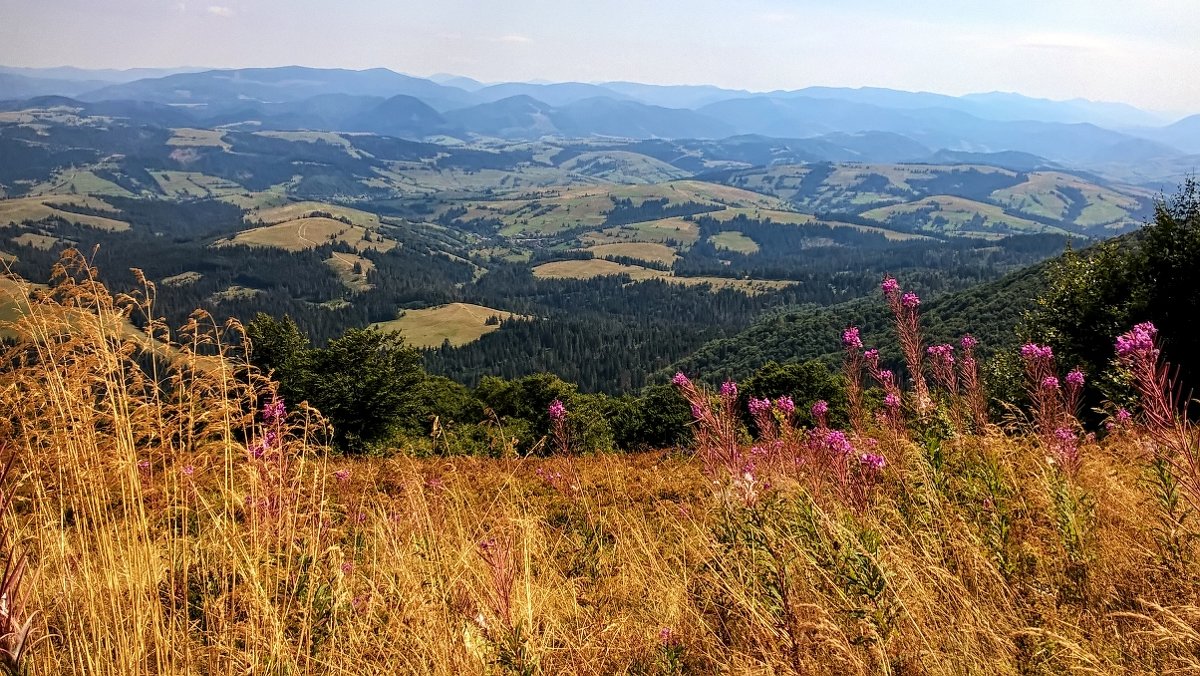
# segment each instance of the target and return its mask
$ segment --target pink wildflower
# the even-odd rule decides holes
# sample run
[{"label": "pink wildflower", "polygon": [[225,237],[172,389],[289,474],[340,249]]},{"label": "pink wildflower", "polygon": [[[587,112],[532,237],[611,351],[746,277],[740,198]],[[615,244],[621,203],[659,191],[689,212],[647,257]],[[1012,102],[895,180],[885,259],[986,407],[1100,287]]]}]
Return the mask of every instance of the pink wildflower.
[{"label": "pink wildflower", "polygon": [[1060,387],[1060,383],[1057,377],[1053,376],[1048,376],[1044,378],[1041,384],[1043,389],[1048,390],[1056,390]]},{"label": "pink wildflower", "polygon": [[901,302],[904,307],[909,308],[915,308],[919,306],[921,301],[918,295],[912,292],[907,292],[902,297]]},{"label": "pink wildflower", "polygon": [[965,350],[973,349],[977,346],[978,342],[976,338],[969,334],[967,334],[961,337],[960,346]]},{"label": "pink wildflower", "polygon": [[811,412],[814,417],[823,418],[828,412],[829,408],[827,402],[823,400],[818,400],[811,408]]},{"label": "pink wildflower", "polygon": [[552,421],[563,421],[567,416],[567,411],[563,403],[559,399],[555,399],[548,407],[548,414]]},{"label": "pink wildflower", "polygon": [[681,372],[677,372],[672,379],[673,384],[679,387],[683,387],[690,384],[690,380],[685,374]]},{"label": "pink wildflower", "polygon": [[756,416],[764,414],[770,411],[771,407],[771,402],[768,398],[758,399],[751,397],[748,403],[748,409],[752,415]]},{"label": "pink wildflower", "polygon": [[738,386],[733,380],[725,380],[720,387],[719,392],[722,397],[733,398],[738,396]]},{"label": "pink wildflower", "polygon": [[881,284],[881,288],[884,294],[890,295],[898,291],[900,287],[899,282],[893,277],[887,276]]},{"label": "pink wildflower", "polygon": [[893,409],[898,409],[901,405],[901,401],[899,396],[894,393],[889,393],[885,396],[884,403],[888,408]]},{"label": "pink wildflower", "polygon": [[778,410],[786,416],[791,415],[795,409],[795,404],[791,397],[787,396],[783,396],[776,399],[774,404],[777,410]]},{"label": "pink wildflower", "polygon": [[265,421],[270,422],[279,422],[283,420],[286,415],[286,410],[283,398],[276,397],[264,406],[262,414]]},{"label": "pink wildflower", "polygon": [[350,479],[351,473],[349,469],[340,469],[334,472],[334,476],[339,483],[344,483]]},{"label": "pink wildflower", "polygon": [[1066,383],[1075,387],[1082,387],[1085,381],[1085,377],[1081,370],[1077,369],[1073,369],[1066,377]]},{"label": "pink wildflower", "polygon": [[863,345],[860,335],[860,330],[856,327],[850,327],[844,330],[842,338],[843,344],[845,347],[853,349],[861,349]]},{"label": "pink wildflower", "polygon": [[1136,325],[1129,331],[1119,336],[1116,342],[1116,349],[1119,357],[1128,357],[1139,354],[1155,354],[1154,340],[1158,331],[1154,324],[1150,322],[1145,322]]},{"label": "pink wildflower", "polygon": [[865,467],[875,471],[880,471],[886,466],[886,460],[882,455],[868,452],[869,453],[863,453],[860,457],[860,463]]}]

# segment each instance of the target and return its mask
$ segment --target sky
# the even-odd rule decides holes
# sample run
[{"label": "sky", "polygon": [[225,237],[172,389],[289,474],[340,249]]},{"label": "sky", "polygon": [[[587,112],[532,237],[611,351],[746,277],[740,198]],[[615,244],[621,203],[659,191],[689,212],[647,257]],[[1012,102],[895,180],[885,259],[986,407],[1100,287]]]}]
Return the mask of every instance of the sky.
[{"label": "sky", "polygon": [[201,66],[210,67],[259,67],[285,65],[356,68],[384,67],[418,76],[452,72],[485,81],[547,80],[591,82],[625,80],[661,84],[709,84],[758,92],[811,86],[875,86],[953,94],[1006,90],[1044,98],[1120,101],[1163,112],[1200,113],[1200,0],[591,0],[341,0],[0,0],[0,65],[36,67],[68,65],[97,68]]}]

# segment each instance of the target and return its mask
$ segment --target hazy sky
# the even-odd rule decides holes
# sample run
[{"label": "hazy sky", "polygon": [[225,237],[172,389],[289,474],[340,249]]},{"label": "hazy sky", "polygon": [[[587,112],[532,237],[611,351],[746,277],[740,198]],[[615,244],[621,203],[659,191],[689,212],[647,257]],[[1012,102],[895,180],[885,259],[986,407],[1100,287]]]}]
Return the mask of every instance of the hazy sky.
[{"label": "hazy sky", "polygon": [[1200,112],[1200,0],[593,0],[418,1],[407,0],[0,0],[0,64],[18,66],[78,65],[87,67],[194,66],[230,67],[288,65],[359,68],[382,66],[417,76],[449,71],[487,81],[536,79],[594,81],[622,79],[664,84],[703,83],[757,90],[823,85],[878,86],[956,94],[1000,90],[1053,98],[1079,97],[1123,101],[1150,108],[1180,112]]}]

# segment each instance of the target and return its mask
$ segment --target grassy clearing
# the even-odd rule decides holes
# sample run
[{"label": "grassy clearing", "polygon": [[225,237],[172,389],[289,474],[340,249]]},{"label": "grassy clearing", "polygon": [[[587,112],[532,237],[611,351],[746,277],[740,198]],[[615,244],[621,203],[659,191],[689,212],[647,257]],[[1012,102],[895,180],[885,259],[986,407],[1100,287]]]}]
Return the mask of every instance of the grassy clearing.
[{"label": "grassy clearing", "polygon": [[397,243],[367,228],[324,217],[311,217],[292,220],[242,231],[231,238],[219,241],[216,246],[237,245],[276,247],[291,251],[310,249],[325,243],[335,241],[342,242],[362,251],[368,249],[386,251],[395,247]]},{"label": "grassy clearing", "polygon": [[218,199],[249,211],[268,209],[285,205],[289,200],[285,192],[281,191],[262,191],[260,192],[244,192],[222,195]]},{"label": "grassy clearing", "polygon": [[1074,221],[1078,226],[1093,227],[1114,224],[1122,225],[1131,220],[1129,214],[1140,207],[1138,200],[1131,196],[1106,188],[1101,187],[1075,176],[1056,172],[1033,172],[1025,183],[992,193],[992,198],[1010,209],[1057,219],[1065,218],[1072,201],[1063,191],[1063,187],[1078,190],[1083,196],[1087,203]]},{"label": "grassy clearing", "polygon": [[368,273],[374,270],[375,266],[373,261],[365,257],[338,252],[334,252],[332,256],[325,261],[338,275],[343,284],[355,291],[367,291],[374,287],[367,280]]},{"label": "grassy clearing", "polygon": [[602,258],[610,256],[619,257],[629,257],[644,261],[660,262],[669,265],[673,264],[678,257],[675,250],[662,244],[650,242],[626,242],[622,243],[600,244],[586,248],[598,258]]},{"label": "grassy clearing", "polygon": [[228,152],[232,148],[224,138],[225,132],[221,130],[186,128],[173,129],[173,135],[166,143],[171,146],[182,147],[219,147]]},{"label": "grassy clearing", "polygon": [[260,221],[269,225],[310,217],[317,213],[329,214],[338,219],[344,219],[351,224],[367,228],[377,228],[382,223],[376,214],[348,207],[315,201],[300,201],[275,206],[256,208],[246,215],[246,221],[251,222]]},{"label": "grassy clearing", "polygon": [[399,331],[408,344],[423,348],[441,347],[447,339],[453,346],[460,346],[474,341],[487,334],[500,328],[500,323],[488,324],[488,320],[495,317],[505,320],[519,316],[513,313],[478,305],[463,303],[452,303],[445,305],[421,310],[406,310],[400,318],[372,325],[386,331]]},{"label": "grassy clearing", "polygon": [[83,226],[112,231],[124,231],[130,228],[130,223],[116,219],[102,216],[79,214],[56,207],[61,204],[82,206],[119,215],[110,205],[94,197],[80,196],[49,196],[20,198],[0,201],[0,225],[10,225],[41,221],[50,218],[60,218],[68,222]]},{"label": "grassy clearing", "polygon": [[36,233],[30,233],[26,232],[10,239],[13,244],[20,246],[31,246],[37,249],[44,250],[49,250],[61,243],[71,243],[71,240],[67,240],[52,236]]},{"label": "grassy clearing", "polygon": [[186,286],[200,281],[203,277],[201,273],[193,271],[185,271],[185,272],[163,278],[160,283],[164,285],[173,286]]},{"label": "grassy clearing", "polygon": [[662,161],[634,152],[604,150],[584,153],[560,165],[562,170],[621,184],[654,184],[684,178],[688,173]]},{"label": "grassy clearing", "polygon": [[600,259],[591,259],[587,260],[569,260],[548,262],[537,266],[533,268],[534,277],[549,279],[588,279],[596,277],[626,274],[634,281],[658,278],[668,276],[667,272]]},{"label": "grassy clearing", "polygon": [[[6,478],[2,558],[11,563],[28,553],[26,573],[14,581],[22,593],[3,618],[18,628],[30,617],[24,664],[27,673],[100,676],[138,674],[787,674],[1016,676],[1030,674],[1192,674],[1200,672],[1200,571],[1191,521],[1164,537],[1164,505],[1149,474],[1148,432],[1138,425],[1081,445],[1081,465],[1072,475],[1047,462],[1044,443],[1021,428],[945,434],[935,425],[915,436],[868,426],[887,462],[869,474],[826,471],[848,456],[822,453],[832,429],[782,427],[780,443],[751,448],[734,426],[729,446],[700,442],[694,451],[550,458],[485,458],[335,458],[317,443],[322,419],[302,406],[266,417],[275,386],[234,359],[208,360],[177,344],[175,359],[157,359],[119,336],[124,313],[90,284],[77,284],[33,308],[0,370],[0,420],[16,470]],[[200,345],[237,345],[239,336],[210,334]],[[700,393],[701,414],[708,417],[719,398]],[[164,388],[145,387],[153,362]],[[817,454],[791,457],[773,449],[805,449]],[[718,446],[733,453],[726,464],[711,453]]]},{"label": "grassy clearing", "polygon": [[331,132],[307,131],[259,131],[256,135],[280,139],[293,142],[324,143],[342,148],[349,156],[360,159],[364,155],[341,135]]},{"label": "grassy clearing", "polygon": [[759,252],[759,246],[754,240],[740,232],[730,231],[715,234],[708,239],[716,248],[744,254],[753,254]]}]

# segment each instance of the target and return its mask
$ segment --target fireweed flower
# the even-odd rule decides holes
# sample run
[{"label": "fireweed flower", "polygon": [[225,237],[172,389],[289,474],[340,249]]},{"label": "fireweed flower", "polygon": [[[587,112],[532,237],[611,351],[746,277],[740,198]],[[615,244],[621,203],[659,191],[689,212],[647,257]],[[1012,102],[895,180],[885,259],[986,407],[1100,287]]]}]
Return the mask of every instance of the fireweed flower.
[{"label": "fireweed flower", "polygon": [[1021,354],[1023,358],[1027,360],[1048,359],[1054,356],[1052,350],[1049,346],[1042,346],[1032,343],[1027,343],[1021,349]]},{"label": "fireweed flower", "polygon": [[831,430],[825,433],[823,441],[827,448],[836,454],[843,455],[850,455],[854,453],[853,445],[843,432],[838,430]]},{"label": "fireweed flower", "polygon": [[771,401],[765,398],[761,399],[750,398],[748,405],[749,412],[755,416],[761,415],[769,412],[771,408]]},{"label": "fireweed flower", "polygon": [[1047,376],[1041,383],[1042,388],[1049,391],[1056,390],[1060,387],[1060,383],[1057,377],[1053,376]]},{"label": "fireweed flower", "polygon": [[878,379],[883,383],[890,383],[894,380],[894,375],[892,371],[886,369],[884,370],[880,370],[878,374]]},{"label": "fireweed flower", "polygon": [[898,291],[900,287],[899,282],[893,277],[890,276],[885,278],[881,284],[881,289],[885,295],[890,295]]},{"label": "fireweed flower", "polygon": [[885,396],[884,403],[889,409],[898,409],[901,405],[900,397],[894,393],[889,393]]},{"label": "fireweed flower", "polygon": [[866,468],[876,471],[882,470],[886,464],[886,460],[882,455],[870,452],[861,454],[860,459],[860,463]]},{"label": "fireweed flower", "polygon": [[879,350],[874,348],[865,351],[863,354],[864,359],[869,363],[873,365],[877,365],[879,357]]},{"label": "fireweed flower", "polygon": [[701,408],[698,404],[691,404],[691,411],[692,415],[695,420],[700,420],[703,416],[703,412]]},{"label": "fireweed flower", "polygon": [[269,423],[282,421],[286,415],[285,401],[281,398],[275,397],[264,406],[262,414],[264,420]]},{"label": "fireweed flower", "polygon": [[901,301],[902,305],[907,308],[917,308],[920,304],[920,299],[918,295],[912,292],[908,292],[903,295]]},{"label": "fireweed flower", "polygon": [[931,346],[926,350],[927,354],[935,358],[941,359],[950,364],[954,364],[953,346],[949,344]]},{"label": "fireweed flower", "polygon": [[828,412],[828,403],[823,400],[818,400],[811,408],[811,412],[814,417],[819,418],[823,418]]},{"label": "fireweed flower", "polygon": [[672,379],[673,384],[679,387],[683,387],[691,383],[688,378],[685,374],[681,372],[677,372]]},{"label": "fireweed flower", "polygon": [[844,330],[842,338],[843,344],[846,348],[857,349],[861,349],[863,346],[860,335],[860,330],[856,327],[850,327]]},{"label": "fireweed flower", "polygon": [[720,387],[719,392],[722,397],[732,398],[738,396],[738,388],[736,383],[731,380],[725,380]]},{"label": "fireweed flower", "polygon": [[961,337],[960,346],[965,350],[973,349],[977,346],[978,342],[972,335],[968,334]]},{"label": "fireweed flower", "polygon": [[1131,415],[1129,411],[1122,407],[1117,410],[1115,417],[1116,421],[1120,423],[1127,423],[1131,419]]},{"label": "fireweed flower", "polygon": [[563,421],[567,416],[567,411],[563,403],[560,400],[556,399],[548,406],[548,414],[552,421]]},{"label": "fireweed flower", "polygon": [[777,410],[778,410],[786,416],[791,415],[795,409],[795,404],[791,397],[787,396],[777,398],[774,404]]},{"label": "fireweed flower", "polygon": [[1082,387],[1085,381],[1085,377],[1082,371],[1078,369],[1073,369],[1066,377],[1066,382],[1075,387]]},{"label": "fireweed flower", "polygon": [[1116,348],[1118,356],[1124,358],[1139,355],[1158,355],[1153,344],[1158,330],[1152,322],[1145,322],[1136,325],[1129,331],[1119,336],[1116,341]]}]

